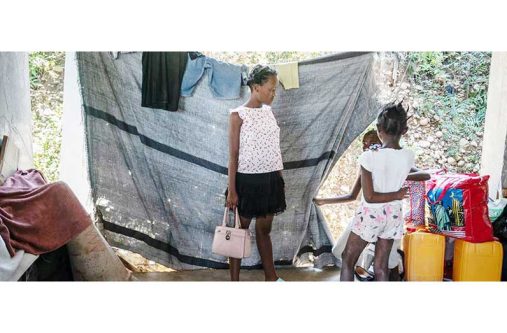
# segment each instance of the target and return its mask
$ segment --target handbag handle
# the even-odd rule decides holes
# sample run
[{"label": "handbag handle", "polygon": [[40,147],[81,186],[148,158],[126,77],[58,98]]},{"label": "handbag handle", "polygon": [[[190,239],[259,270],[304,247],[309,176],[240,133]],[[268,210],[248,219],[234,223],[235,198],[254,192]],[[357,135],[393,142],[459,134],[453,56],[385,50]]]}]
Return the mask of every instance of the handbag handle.
[{"label": "handbag handle", "polygon": [[[234,210],[235,212],[234,218],[234,222],[235,228],[240,229],[240,220],[237,206]],[[222,225],[223,226],[225,227],[229,216],[228,211],[228,207],[225,207],[223,220]]]}]

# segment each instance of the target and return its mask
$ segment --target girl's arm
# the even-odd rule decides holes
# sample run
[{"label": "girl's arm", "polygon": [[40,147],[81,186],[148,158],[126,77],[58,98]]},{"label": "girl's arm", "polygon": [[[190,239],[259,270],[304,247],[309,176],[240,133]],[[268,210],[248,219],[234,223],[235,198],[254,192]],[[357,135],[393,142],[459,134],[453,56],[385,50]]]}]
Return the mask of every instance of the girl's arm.
[{"label": "girl's arm", "polygon": [[333,204],[340,203],[344,203],[356,200],[361,189],[361,176],[360,173],[357,177],[352,190],[349,194],[342,195],[332,198],[315,198],[314,201],[317,205]]},{"label": "girl's arm", "polygon": [[239,150],[240,132],[242,121],[237,112],[233,112],[230,114],[229,125],[229,153],[228,176],[228,186],[227,207],[233,209],[237,206],[238,202],[238,196],[236,190],[236,176],[238,165]]},{"label": "girl's arm", "polygon": [[430,179],[431,178],[430,174],[419,169],[415,167],[412,167],[409,174],[406,179],[406,180],[413,181],[425,181]]},{"label": "girl's arm", "polygon": [[418,171],[420,172],[413,172],[408,175],[406,179],[406,180],[413,181],[426,181],[430,179],[431,178],[430,174],[427,173],[423,171]]},{"label": "girl's arm", "polygon": [[366,202],[371,203],[384,203],[396,200],[402,200],[407,193],[408,188],[401,188],[398,192],[381,193],[375,192],[373,188],[372,174],[367,170],[361,166],[361,184],[363,191],[363,195]]}]

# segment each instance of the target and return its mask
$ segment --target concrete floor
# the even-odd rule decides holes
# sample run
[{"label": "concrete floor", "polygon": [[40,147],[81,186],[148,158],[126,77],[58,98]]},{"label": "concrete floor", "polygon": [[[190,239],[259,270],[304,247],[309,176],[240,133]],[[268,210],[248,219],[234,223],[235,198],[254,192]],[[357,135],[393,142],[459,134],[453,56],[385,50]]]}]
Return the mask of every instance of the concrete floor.
[{"label": "concrete floor", "polygon": [[[133,273],[134,279],[138,281],[230,281],[229,274],[229,270],[225,269],[208,269],[204,270],[183,271],[167,272]],[[327,267],[322,269],[306,268],[277,268],[278,275],[286,281],[330,281],[335,282],[339,281],[340,273],[340,269],[336,267]],[[240,275],[240,281],[264,281],[264,274],[262,269],[250,270],[242,269]]]}]

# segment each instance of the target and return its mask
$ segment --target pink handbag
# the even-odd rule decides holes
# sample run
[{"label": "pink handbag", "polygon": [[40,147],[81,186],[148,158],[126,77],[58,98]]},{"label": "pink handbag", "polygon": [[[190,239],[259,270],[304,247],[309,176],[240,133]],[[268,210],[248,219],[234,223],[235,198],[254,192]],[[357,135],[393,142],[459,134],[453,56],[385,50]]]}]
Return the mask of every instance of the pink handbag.
[{"label": "pink handbag", "polygon": [[249,230],[240,228],[240,221],[237,207],[235,210],[234,227],[227,227],[226,224],[229,214],[228,213],[228,209],[226,206],[222,225],[216,227],[212,247],[212,252],[215,254],[239,259],[249,257],[251,254],[251,242]]}]

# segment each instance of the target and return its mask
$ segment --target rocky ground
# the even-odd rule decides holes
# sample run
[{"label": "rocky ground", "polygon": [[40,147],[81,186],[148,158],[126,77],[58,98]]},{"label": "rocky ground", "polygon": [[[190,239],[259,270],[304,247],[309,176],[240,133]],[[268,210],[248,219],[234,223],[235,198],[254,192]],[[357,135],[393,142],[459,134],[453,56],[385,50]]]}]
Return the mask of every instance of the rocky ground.
[{"label": "rocky ground", "polygon": [[141,272],[145,273],[150,272],[173,272],[174,270],[162,265],[155,262],[156,261],[149,260],[138,254],[130,251],[113,247],[113,249],[118,256],[122,259],[127,268],[135,272]]}]

